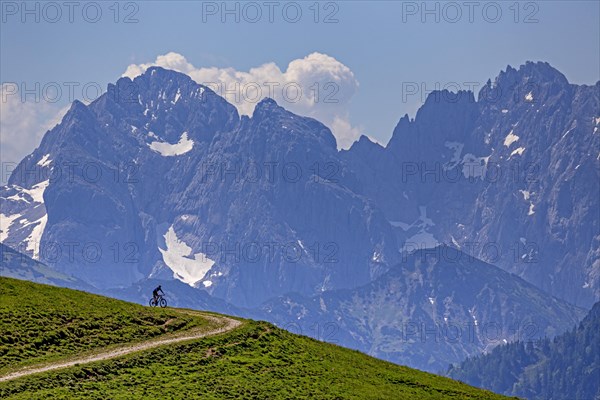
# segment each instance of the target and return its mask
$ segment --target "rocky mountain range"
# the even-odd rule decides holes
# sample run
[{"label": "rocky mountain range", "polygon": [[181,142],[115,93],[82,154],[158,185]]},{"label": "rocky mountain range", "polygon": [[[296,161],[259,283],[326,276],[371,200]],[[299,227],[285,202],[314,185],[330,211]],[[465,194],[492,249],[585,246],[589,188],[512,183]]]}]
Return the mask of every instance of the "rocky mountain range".
[{"label": "rocky mountain range", "polygon": [[[135,79],[121,78],[91,105],[75,101],[59,125],[46,133],[38,148],[22,160],[0,192],[0,242],[45,264],[54,271],[94,287],[97,291],[146,302],[143,292],[156,281],[171,282],[178,305],[203,307],[265,318],[282,325],[333,322],[341,344],[424,369],[437,370],[505,340],[518,338],[512,326],[535,326],[536,335],[556,335],[574,324],[600,295],[599,210],[600,86],[571,85],[563,75],[546,63],[527,63],[517,70],[509,67],[479,92],[432,92],[413,120],[403,116],[385,148],[363,137],[347,151],[338,151],[333,133],[317,120],[293,114],[268,98],[257,104],[252,117],[239,116],[236,107],[186,75],[154,66]],[[403,324],[471,324],[472,339],[422,343],[398,339]],[[420,253],[450,249],[469,263],[442,256],[420,263]],[[474,327],[495,325],[494,341]],[[328,341],[331,336],[304,332]]]},{"label": "rocky mountain range", "polygon": [[[396,229],[401,241],[408,240],[413,248],[429,247],[432,242],[453,244],[473,255],[518,275],[556,296],[589,308],[600,296],[599,219],[600,82],[593,86],[570,84],[561,73],[546,63],[527,63],[516,70],[510,67],[481,89],[476,101],[472,92],[433,92],[412,121],[407,115],[400,120],[389,143],[385,148],[364,138],[342,155],[357,173],[367,195],[379,205]],[[425,210],[427,223],[422,222]]]},{"label": "rocky mountain range", "polygon": [[534,340],[562,333],[578,322],[586,314],[579,308],[551,297],[533,285],[499,268],[481,261],[452,247],[440,246],[434,248],[416,251],[376,280],[358,288],[328,291],[311,298],[305,298],[299,295],[289,295],[267,301],[253,317],[274,321],[281,327],[364,351],[379,358],[433,372],[444,371],[448,366],[471,355],[489,351],[497,346],[517,340]]}]

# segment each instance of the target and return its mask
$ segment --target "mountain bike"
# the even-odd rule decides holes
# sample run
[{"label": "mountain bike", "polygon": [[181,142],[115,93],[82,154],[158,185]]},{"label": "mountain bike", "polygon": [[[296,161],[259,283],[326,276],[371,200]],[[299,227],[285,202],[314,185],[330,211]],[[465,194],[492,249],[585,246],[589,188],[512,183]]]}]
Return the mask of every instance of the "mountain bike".
[{"label": "mountain bike", "polygon": [[167,302],[163,295],[158,295],[158,297],[156,299],[153,297],[150,299],[149,304],[152,308],[153,307],[159,306],[163,308],[167,306]]}]

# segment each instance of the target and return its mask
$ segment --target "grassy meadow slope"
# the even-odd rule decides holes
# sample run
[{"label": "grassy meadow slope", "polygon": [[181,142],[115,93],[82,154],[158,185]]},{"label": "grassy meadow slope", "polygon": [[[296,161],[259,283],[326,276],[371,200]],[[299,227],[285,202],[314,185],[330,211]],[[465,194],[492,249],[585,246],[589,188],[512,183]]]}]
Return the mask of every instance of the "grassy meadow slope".
[{"label": "grassy meadow slope", "polygon": [[78,291],[7,278],[0,278],[0,374],[35,363],[48,362],[68,356],[126,343],[134,343],[168,333],[181,331],[194,327],[210,326],[210,322],[198,317],[177,312],[172,309],[155,309]]},{"label": "grassy meadow slope", "polygon": [[[355,351],[289,333],[265,322],[245,320],[241,326],[227,333],[160,347],[115,358],[32,375],[0,383],[0,398],[23,399],[138,399],[147,398],[176,399],[281,399],[300,398],[333,399],[499,399],[506,398],[453,380],[385,362]],[[175,309],[154,309],[81,292],[0,277],[0,353],[2,357],[0,376],[27,365],[64,359],[88,352],[99,352],[103,346],[112,347],[185,330],[211,327],[209,320]]]}]

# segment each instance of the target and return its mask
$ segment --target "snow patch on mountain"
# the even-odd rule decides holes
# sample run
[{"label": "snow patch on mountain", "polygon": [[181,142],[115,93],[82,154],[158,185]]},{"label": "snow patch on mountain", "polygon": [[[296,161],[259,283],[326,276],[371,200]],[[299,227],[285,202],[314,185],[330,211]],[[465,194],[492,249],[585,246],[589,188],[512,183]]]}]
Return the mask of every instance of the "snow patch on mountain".
[{"label": "snow patch on mountain", "polygon": [[459,142],[452,142],[446,141],[443,145],[454,152],[450,161],[444,165],[444,169],[446,170],[454,168],[461,160],[460,156],[461,156],[463,148],[464,148],[464,144]]},{"label": "snow patch on mountain", "polygon": [[573,129],[572,127],[571,129],[569,129],[562,135],[561,140],[565,138]]},{"label": "snow patch on mountain", "polygon": [[417,248],[420,249],[432,248],[437,246],[441,243],[428,230],[429,227],[434,227],[435,223],[427,215],[427,206],[419,206],[420,217],[410,226],[413,227],[419,227],[419,231],[411,237],[407,239],[401,251],[411,251]]},{"label": "snow patch on mountain", "polygon": [[46,214],[34,223],[38,223],[32,230],[29,236],[24,240],[27,244],[26,249],[32,252],[33,256],[31,257],[36,260],[39,260],[39,251],[41,238],[45,228],[48,218],[47,214]]},{"label": "snow patch on mountain", "polygon": [[468,309],[469,313],[473,320],[475,326],[478,326],[478,321],[475,314],[475,307]]},{"label": "snow patch on mountain", "polygon": [[513,156],[513,155],[517,155],[521,156],[525,149],[524,147],[520,147],[511,152],[509,158]]},{"label": "snow patch on mountain", "polygon": [[434,235],[423,230],[409,238],[402,249],[402,251],[410,251],[418,249],[424,249],[433,248],[441,244],[435,239]]},{"label": "snow patch on mountain", "polygon": [[[18,203],[25,203],[27,208],[23,211],[10,214],[0,214],[0,241],[4,241],[8,239],[11,231],[20,231],[22,235],[19,241],[26,246],[25,248],[34,259],[39,259],[39,253],[40,241],[47,222],[47,216],[46,209],[44,204],[43,195],[49,184],[49,179],[35,185],[28,189],[13,184],[10,188],[18,192],[5,198],[7,201]],[[45,164],[48,160],[48,155],[41,159]]]},{"label": "snow patch on mountain", "polygon": [[187,132],[184,132],[181,136],[179,142],[175,144],[173,144],[166,142],[153,142],[148,145],[154,151],[159,153],[163,156],[176,156],[184,154],[192,150],[194,142],[188,138]]},{"label": "snow patch on mountain", "polygon": [[47,154],[43,156],[37,163],[38,166],[44,167],[49,166],[52,161],[50,158],[49,160],[50,154]]},{"label": "snow patch on mountain", "polygon": [[375,250],[372,256],[372,261],[377,262],[382,262],[382,256],[380,252],[376,251]]},{"label": "snow patch on mountain", "polygon": [[23,189],[23,192],[30,195],[35,203],[43,203],[43,195],[45,191],[49,184],[49,180],[46,180],[35,185],[30,189]]},{"label": "snow patch on mountain", "polygon": [[505,138],[504,142],[504,146],[509,147],[511,146],[511,144],[519,140],[520,138],[520,137],[514,134],[512,129],[507,136]]},{"label": "snow patch on mountain", "polygon": [[44,215],[37,220],[30,223],[31,225],[36,224],[29,235],[25,240],[27,250],[32,252],[32,258],[38,260],[39,258],[39,251],[41,238],[44,231],[48,219],[44,203],[43,196],[44,193],[49,184],[49,180],[46,180],[35,185],[29,190],[25,190],[23,191],[30,195],[35,203],[41,203],[41,205],[44,209]]},{"label": "snow patch on mountain", "polygon": [[19,219],[23,215],[19,214],[7,215],[0,212],[0,242],[4,242],[8,238],[10,229],[13,222]]},{"label": "snow patch on mountain", "polygon": [[412,227],[412,224],[410,224],[400,221],[388,221],[392,227],[403,229],[401,230],[406,231]]},{"label": "snow patch on mountain", "polygon": [[459,249],[461,248],[460,244],[458,242],[454,237],[455,236],[451,235],[451,240],[454,245]]},{"label": "snow patch on mountain", "polygon": [[524,200],[529,200],[530,196],[530,192],[526,190],[519,190],[519,191],[523,196]]},{"label": "snow patch on mountain", "polygon": [[468,153],[462,156],[462,152],[464,148],[464,143],[446,141],[444,144],[445,147],[453,151],[450,161],[444,164],[443,169],[446,170],[452,169],[461,164],[462,164],[462,173],[467,178],[473,178],[484,177],[490,156],[484,157],[478,157],[470,153]]},{"label": "snow patch on mountain", "polygon": [[174,104],[176,104],[180,98],[181,96],[181,92],[179,87],[177,90],[177,92],[174,99],[171,103]]},{"label": "snow patch on mountain", "polygon": [[30,203],[29,202],[22,192],[19,192],[15,194],[7,197],[6,196],[6,200],[14,201],[19,202],[24,201],[22,202],[28,203]]},{"label": "snow patch on mountain", "polygon": [[168,230],[164,235],[166,249],[158,248],[162,254],[164,263],[173,271],[175,278],[191,286],[193,286],[203,278],[213,265],[214,261],[208,258],[205,254],[201,253],[192,254],[192,248],[178,238],[173,226],[171,225]]}]

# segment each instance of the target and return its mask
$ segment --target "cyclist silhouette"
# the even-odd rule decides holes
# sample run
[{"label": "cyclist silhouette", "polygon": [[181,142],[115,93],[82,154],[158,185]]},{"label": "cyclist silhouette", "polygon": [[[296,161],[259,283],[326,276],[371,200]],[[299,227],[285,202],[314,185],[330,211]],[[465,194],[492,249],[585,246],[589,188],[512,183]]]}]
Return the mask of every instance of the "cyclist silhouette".
[{"label": "cyclist silhouette", "polygon": [[160,285],[154,289],[152,293],[155,302],[158,301],[159,296],[159,292],[162,294],[160,295],[164,295],[164,292],[162,290],[161,285]]}]

